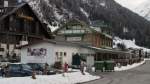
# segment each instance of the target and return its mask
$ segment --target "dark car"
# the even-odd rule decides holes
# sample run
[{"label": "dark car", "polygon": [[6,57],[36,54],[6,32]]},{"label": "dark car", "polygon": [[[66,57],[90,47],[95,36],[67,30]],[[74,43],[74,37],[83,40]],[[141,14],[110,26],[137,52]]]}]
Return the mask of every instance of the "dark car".
[{"label": "dark car", "polygon": [[2,75],[2,69],[0,67],[0,78]]},{"label": "dark car", "polygon": [[32,74],[32,68],[26,64],[9,64],[8,72],[10,77],[18,77],[31,76]]},{"label": "dark car", "polygon": [[[36,73],[39,73],[40,75],[43,74],[45,67],[45,63],[28,63],[28,64],[32,69],[36,71]],[[47,75],[52,75],[57,73],[53,70],[49,68],[51,67],[48,67],[47,71]]]}]

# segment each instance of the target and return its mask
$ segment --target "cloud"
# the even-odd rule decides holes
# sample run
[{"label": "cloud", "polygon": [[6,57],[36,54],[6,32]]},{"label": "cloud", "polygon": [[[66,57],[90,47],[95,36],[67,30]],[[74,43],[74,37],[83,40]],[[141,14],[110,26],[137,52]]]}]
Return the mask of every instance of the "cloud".
[{"label": "cloud", "polygon": [[147,0],[114,0],[117,2],[121,4],[121,5],[130,9],[134,9],[135,8],[139,5],[145,1]]}]

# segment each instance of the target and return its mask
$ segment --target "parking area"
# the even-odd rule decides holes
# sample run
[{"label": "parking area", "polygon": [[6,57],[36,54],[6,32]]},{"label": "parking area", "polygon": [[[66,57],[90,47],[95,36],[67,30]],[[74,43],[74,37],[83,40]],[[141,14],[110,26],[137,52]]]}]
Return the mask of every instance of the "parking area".
[{"label": "parking area", "polygon": [[150,61],[146,61],[146,63],[136,68],[130,70],[119,72],[107,72],[101,73],[103,72],[98,72],[95,74],[97,74],[103,77],[103,78],[98,80],[86,83],[83,84],[150,84]]}]

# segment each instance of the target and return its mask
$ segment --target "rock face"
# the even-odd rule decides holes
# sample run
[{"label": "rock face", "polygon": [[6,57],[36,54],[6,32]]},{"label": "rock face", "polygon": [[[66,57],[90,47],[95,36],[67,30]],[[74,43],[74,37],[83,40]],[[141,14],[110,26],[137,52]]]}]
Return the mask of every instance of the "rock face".
[{"label": "rock face", "polygon": [[[84,21],[88,24],[89,24],[93,21],[97,20],[101,20],[106,22],[112,25],[112,29],[114,33],[114,35],[118,36],[122,38],[130,39],[134,39],[136,40],[136,44],[143,46],[149,47],[150,49],[150,27],[150,22],[146,20],[142,17],[135,13],[131,11],[126,8],[122,7],[121,5],[117,3],[113,0],[24,0],[29,3],[29,4],[38,15],[43,22],[47,23],[50,25],[51,29],[56,27],[60,25],[66,21],[73,18],[76,18],[80,20]],[[124,32],[124,29],[128,30],[128,32]]]}]

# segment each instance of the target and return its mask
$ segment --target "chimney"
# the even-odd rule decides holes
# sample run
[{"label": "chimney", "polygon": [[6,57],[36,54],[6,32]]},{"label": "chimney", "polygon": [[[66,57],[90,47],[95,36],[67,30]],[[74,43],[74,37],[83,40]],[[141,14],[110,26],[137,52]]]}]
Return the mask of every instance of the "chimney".
[{"label": "chimney", "polygon": [[4,7],[8,7],[9,5],[8,1],[6,0],[4,0]]}]

